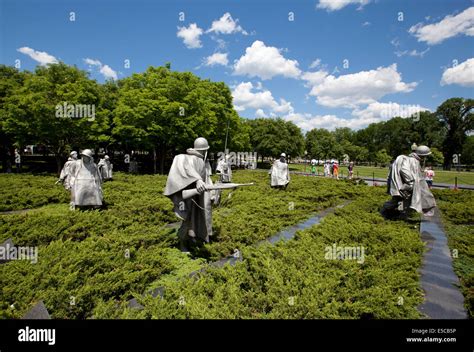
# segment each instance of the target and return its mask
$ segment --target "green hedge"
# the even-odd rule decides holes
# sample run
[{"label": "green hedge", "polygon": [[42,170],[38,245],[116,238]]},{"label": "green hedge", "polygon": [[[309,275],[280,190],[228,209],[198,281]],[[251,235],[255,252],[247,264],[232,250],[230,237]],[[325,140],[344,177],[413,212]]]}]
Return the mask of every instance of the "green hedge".
[{"label": "green hedge", "polygon": [[[256,182],[258,186],[223,192],[223,203],[214,210],[214,236],[212,242],[196,252],[193,258],[178,252],[175,230],[165,225],[177,221],[171,201],[162,195],[167,176],[139,176],[117,173],[113,181],[104,184],[104,197],[108,205],[107,209],[99,211],[69,211],[67,195],[60,204],[50,204],[20,214],[0,215],[0,242],[11,237],[16,246],[39,246],[39,262],[35,264],[24,261],[14,261],[0,266],[0,284],[2,288],[0,316],[19,318],[37,299],[43,299],[55,318],[88,318],[99,300],[127,300],[135,292],[143,292],[156,280],[174,280],[200,268],[207,258],[213,260],[232,253],[234,248],[242,248],[272,235],[283,228],[308,217],[310,213],[362,193],[365,188],[342,182],[337,184],[328,180],[317,180],[313,178],[296,177],[286,192],[270,189],[267,174],[259,172],[238,171],[234,174],[236,182]],[[30,192],[21,193],[26,203],[29,195],[39,194],[46,183],[54,183],[54,176],[39,178],[29,175],[19,175],[21,179],[29,178]],[[69,305],[71,295],[75,297],[75,306]],[[125,258],[125,250],[130,251],[130,258]],[[57,186],[65,196],[66,191]]]},{"label": "green hedge", "polygon": [[[324,219],[322,223],[299,233],[297,239],[274,246],[267,245],[256,248],[248,247],[243,252],[244,261],[234,266],[211,270],[199,277],[175,281],[159,282],[166,287],[163,299],[136,295],[144,310],[128,309],[125,302],[103,301],[94,309],[95,318],[218,318],[271,318],[330,318],[420,318],[417,307],[422,301],[418,270],[421,264],[423,247],[417,226],[403,222],[387,222],[378,213],[378,209],[386,197],[381,189],[366,189],[367,195]],[[341,246],[363,246],[366,252],[364,264],[359,264],[353,260],[325,260],[325,248],[334,243]]]},{"label": "green hedge", "polygon": [[448,243],[452,254],[457,252],[457,257],[453,256],[453,266],[456,273],[460,277],[461,289],[465,299],[465,305],[470,317],[474,317],[474,216],[474,192],[466,190],[459,191],[445,190],[435,190],[434,192],[438,206],[441,211],[444,225],[448,238]]}]

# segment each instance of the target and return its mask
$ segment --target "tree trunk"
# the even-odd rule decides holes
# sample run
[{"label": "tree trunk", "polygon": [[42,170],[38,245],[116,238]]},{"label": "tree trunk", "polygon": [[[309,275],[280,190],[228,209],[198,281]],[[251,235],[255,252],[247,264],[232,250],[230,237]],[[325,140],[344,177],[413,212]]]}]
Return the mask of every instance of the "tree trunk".
[{"label": "tree trunk", "polygon": [[153,173],[156,174],[157,172],[157,159],[156,148],[154,145],[153,150],[153,163],[154,169]]},{"label": "tree trunk", "polygon": [[164,141],[161,146],[160,164],[160,172],[163,176],[164,172],[164,168],[165,156],[166,147]]},{"label": "tree trunk", "polygon": [[59,178],[62,168],[62,164],[61,155],[59,154],[55,154],[55,157],[57,165],[57,174]]}]

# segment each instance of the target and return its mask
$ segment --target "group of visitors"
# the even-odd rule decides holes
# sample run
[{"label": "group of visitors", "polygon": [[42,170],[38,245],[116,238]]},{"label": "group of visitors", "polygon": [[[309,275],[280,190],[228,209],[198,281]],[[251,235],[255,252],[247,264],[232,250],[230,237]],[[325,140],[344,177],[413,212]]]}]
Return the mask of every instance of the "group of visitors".
[{"label": "group of visitors", "polygon": [[[339,162],[336,160],[326,160],[323,165],[323,173],[325,177],[330,177],[334,178],[339,179],[339,168],[340,170]],[[312,159],[311,162],[311,173],[314,175],[319,175],[318,172],[317,168],[318,162],[316,159]],[[348,177],[350,180],[353,176],[354,167],[354,163],[350,162],[348,165]]]}]

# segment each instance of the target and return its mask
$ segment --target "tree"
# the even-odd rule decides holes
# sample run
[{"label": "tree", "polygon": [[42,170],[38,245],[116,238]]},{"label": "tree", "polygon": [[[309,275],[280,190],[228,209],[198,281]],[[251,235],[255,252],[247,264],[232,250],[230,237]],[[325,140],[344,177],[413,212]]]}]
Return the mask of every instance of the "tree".
[{"label": "tree", "polygon": [[2,166],[3,170],[7,170],[9,167],[10,157],[13,152],[12,147],[15,138],[14,134],[7,132],[5,126],[8,111],[4,108],[7,100],[14,92],[22,86],[26,77],[30,73],[26,72],[20,72],[15,68],[3,65],[0,65],[0,142],[0,158],[2,161]]},{"label": "tree", "polygon": [[368,158],[368,151],[365,147],[361,147],[353,144],[347,141],[344,141],[342,145],[343,152],[348,155],[350,160],[358,162],[362,161],[366,161]]},{"label": "tree", "polygon": [[211,143],[212,150],[223,150],[228,125],[230,131],[228,149],[248,147],[249,138],[244,135],[248,132],[244,127],[241,120],[233,108],[231,91],[223,82],[212,82],[208,80],[203,80],[189,72],[172,72],[169,67],[149,67],[144,73],[136,74],[121,80],[119,94],[113,120],[114,126],[112,131],[114,138],[124,144],[126,149],[132,147],[152,151],[154,171],[157,172],[157,158],[159,153],[161,174],[165,169],[165,160],[170,160],[173,154],[177,151],[183,152],[192,145],[194,139],[200,136],[207,138]]},{"label": "tree", "polygon": [[344,128],[336,128],[333,133],[334,136],[337,143],[341,144],[345,141],[352,143],[354,138],[354,131],[347,127],[342,127]]},{"label": "tree", "polygon": [[384,166],[389,163],[392,159],[392,158],[387,152],[385,149],[383,149],[376,153],[376,162]]},{"label": "tree", "polygon": [[280,118],[273,119],[269,118],[258,118],[253,120],[248,120],[247,123],[251,128],[250,135],[250,143],[253,149],[262,157],[278,157],[283,152],[292,157],[294,157],[302,155],[304,150],[304,138],[300,128],[290,121],[285,121]]},{"label": "tree", "polygon": [[316,158],[320,160],[324,159],[333,158],[341,158],[344,153],[342,146],[337,142],[334,134],[329,131],[325,129],[314,129],[306,133],[306,148],[311,156]]},{"label": "tree", "polygon": [[474,135],[471,135],[467,137],[465,142],[463,146],[463,152],[461,156],[461,160],[463,164],[472,165],[474,165]]},{"label": "tree", "polygon": [[354,143],[359,146],[365,148],[368,152],[367,161],[375,161],[375,154],[380,148],[381,143],[379,135],[380,124],[373,123],[365,128],[357,131],[354,136]]},{"label": "tree", "polygon": [[[69,107],[85,106],[97,108],[99,100],[99,90],[97,82],[90,80],[86,72],[62,63],[45,66],[37,67],[34,74],[26,75],[22,86],[14,91],[5,101],[5,114],[3,124],[6,133],[10,134],[19,146],[23,146],[28,143],[45,145],[56,157],[58,174],[60,172],[63,158],[72,147],[83,146],[91,139],[91,126],[94,122],[89,116],[79,117],[74,110],[71,115]],[[62,116],[58,116],[58,107],[64,106],[65,103],[68,107]]]},{"label": "tree", "polygon": [[410,118],[411,122],[413,134],[412,140],[419,145],[426,145],[431,148],[435,148],[439,149],[442,148],[443,142],[446,132],[446,130],[435,114],[428,111],[424,111],[419,113],[419,118]]},{"label": "tree", "polygon": [[435,147],[429,149],[431,149],[431,155],[429,155],[427,159],[428,161],[429,162],[435,164],[443,164],[444,162],[444,158],[442,152],[440,151]]},{"label": "tree", "polygon": [[444,166],[445,169],[450,169],[452,165],[453,155],[456,154],[462,154],[462,148],[467,136],[467,132],[474,130],[474,99],[452,98],[442,103],[437,109],[436,114],[439,120],[447,129],[443,144]]}]

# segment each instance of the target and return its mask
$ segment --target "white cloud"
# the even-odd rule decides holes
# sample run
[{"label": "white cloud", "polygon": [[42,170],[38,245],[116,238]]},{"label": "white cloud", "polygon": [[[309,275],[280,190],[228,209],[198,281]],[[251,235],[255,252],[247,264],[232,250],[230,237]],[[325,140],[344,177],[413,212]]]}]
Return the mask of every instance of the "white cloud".
[{"label": "white cloud", "polygon": [[204,59],[204,65],[209,66],[221,65],[226,66],[228,63],[228,54],[226,53],[214,53],[213,55],[209,56]]},{"label": "white cloud", "polygon": [[309,67],[311,69],[317,68],[317,67],[321,65],[321,60],[322,59],[318,58],[312,62]]},{"label": "white cloud", "polygon": [[390,43],[394,46],[396,47],[400,46],[400,41],[397,36],[396,38],[392,39]]},{"label": "white cloud", "polygon": [[113,70],[110,66],[106,64],[102,64],[99,60],[87,58],[85,58],[84,61],[87,65],[98,67],[99,71],[104,77],[104,78],[109,79],[117,80],[118,78],[117,72]]},{"label": "white cloud", "polygon": [[89,59],[91,58],[88,58],[84,59],[84,62],[89,65],[94,66],[101,66],[102,64],[99,60]]},{"label": "white cloud", "polygon": [[441,81],[441,85],[457,84],[462,86],[469,87],[474,87],[474,58],[470,58],[454,67],[446,69],[443,73]]},{"label": "white cloud", "polygon": [[255,88],[251,82],[242,82],[233,89],[232,93],[234,106],[237,111],[243,111],[249,108],[254,109],[269,109],[273,112],[282,115],[294,112],[290,102],[288,102],[284,99],[280,99],[280,104],[275,100],[271,92],[262,88],[258,92]]},{"label": "white cloud", "polygon": [[262,109],[257,109],[256,114],[255,112],[255,117],[260,118],[264,118],[268,117]]},{"label": "white cloud", "polygon": [[371,23],[367,21],[363,23],[362,26],[370,26],[371,24]]},{"label": "white cloud", "polygon": [[369,105],[366,109],[358,110],[357,109],[352,112],[353,118],[341,118],[335,115],[330,114],[324,115],[316,115],[295,113],[291,113],[285,116],[284,119],[293,122],[304,131],[308,131],[315,128],[324,128],[328,130],[333,130],[342,127],[348,127],[355,130],[367,127],[370,123],[376,123],[386,121],[395,116],[406,117],[411,116],[419,111],[424,111],[429,109],[414,105],[402,105],[395,103],[380,103],[376,102]]},{"label": "white cloud", "polygon": [[407,50],[403,51],[396,51],[395,54],[397,57],[401,57],[406,55],[416,57],[420,57],[422,58],[426,52],[427,53],[430,49],[431,48],[427,48],[426,50],[419,52],[415,49],[410,51]]},{"label": "white cloud", "polygon": [[304,72],[301,76],[302,79],[308,82],[308,86],[310,87],[318,85],[322,83],[328,75],[328,74],[329,73],[324,70],[318,70],[320,71],[308,72]]},{"label": "white cloud", "polygon": [[251,46],[246,48],[245,54],[237,60],[234,66],[234,74],[241,75],[247,75],[251,77],[259,77],[264,80],[280,75],[285,77],[298,78],[301,73],[297,60],[292,60],[284,58],[281,54],[281,51],[275,47],[267,46],[261,41],[256,40]]},{"label": "white cloud", "polygon": [[217,42],[217,49],[222,50],[226,50],[227,48],[227,42],[224,40],[213,35],[211,35],[211,39],[212,39]]},{"label": "white cloud", "polygon": [[409,29],[409,33],[415,36],[419,41],[423,41],[430,45],[438,44],[447,39],[463,34],[469,36],[474,36],[474,7],[470,7],[457,15],[448,15],[442,20],[440,22],[426,25],[419,23],[413,26]]},{"label": "white cloud", "polygon": [[203,30],[196,25],[196,23],[191,23],[188,28],[184,26],[182,27],[178,27],[177,37],[182,38],[184,43],[186,47],[191,49],[194,48],[201,48],[202,44],[200,40],[200,36],[203,34]]},{"label": "white cloud", "polygon": [[308,131],[317,128],[324,128],[328,130],[334,130],[341,127],[348,127],[355,130],[366,127],[368,125],[373,122],[379,122],[374,119],[366,118],[355,118],[347,119],[341,118],[331,114],[323,115],[317,115],[294,113],[286,116],[283,118],[287,121],[291,121],[294,123],[304,131]]},{"label": "white cloud", "polygon": [[334,11],[339,10],[350,4],[358,4],[360,9],[364,6],[368,4],[371,0],[320,0],[316,8],[325,9],[328,11]]},{"label": "white cloud", "polygon": [[393,117],[398,116],[405,118],[409,117],[418,112],[431,109],[422,107],[418,105],[412,105],[393,103],[383,103],[375,102],[362,109],[355,108],[352,112],[352,117],[348,118],[342,118],[332,114],[320,115],[314,115],[307,113],[295,113],[292,109],[288,114],[282,117],[287,121],[291,121],[303,130],[308,131],[315,128],[324,128],[328,130],[333,130],[342,127],[348,127],[355,130],[367,127],[370,123],[376,123],[388,120]]},{"label": "white cloud", "polygon": [[22,47],[18,49],[17,50],[17,51],[24,54],[29,56],[34,60],[38,62],[39,64],[43,66],[49,64],[53,64],[58,63],[58,60],[53,56],[45,52],[39,51],[37,51],[31,48],[27,47]]},{"label": "white cloud", "polygon": [[376,122],[384,121],[396,116],[404,118],[407,118],[419,112],[428,110],[429,112],[430,109],[423,107],[419,105],[401,104],[396,103],[392,102],[386,103],[375,102],[370,104],[364,109],[355,109],[352,113],[352,115],[365,120],[370,120]]},{"label": "white cloud", "polygon": [[217,34],[221,33],[224,34],[230,34],[240,32],[245,35],[249,34],[238,24],[238,19],[234,20],[231,15],[231,14],[227,12],[218,20],[213,21],[211,27],[207,32],[214,32]]},{"label": "white cloud", "polygon": [[280,101],[280,103],[276,105],[273,109],[273,112],[282,115],[294,112],[294,110],[291,104],[291,102],[287,102],[285,99],[281,98]]},{"label": "white cloud", "polygon": [[101,66],[99,71],[106,79],[110,79],[117,80],[118,78],[118,76],[116,72],[109,66],[105,64]]},{"label": "white cloud", "polygon": [[360,105],[373,103],[382,97],[388,94],[404,92],[410,92],[417,86],[417,82],[407,83],[403,82],[400,74],[397,70],[397,65],[393,64],[389,67],[379,67],[374,70],[360,72],[336,77],[332,75],[326,76],[322,82],[314,86],[309,94],[317,97],[317,103],[324,106],[331,107],[345,107],[354,108]]}]

